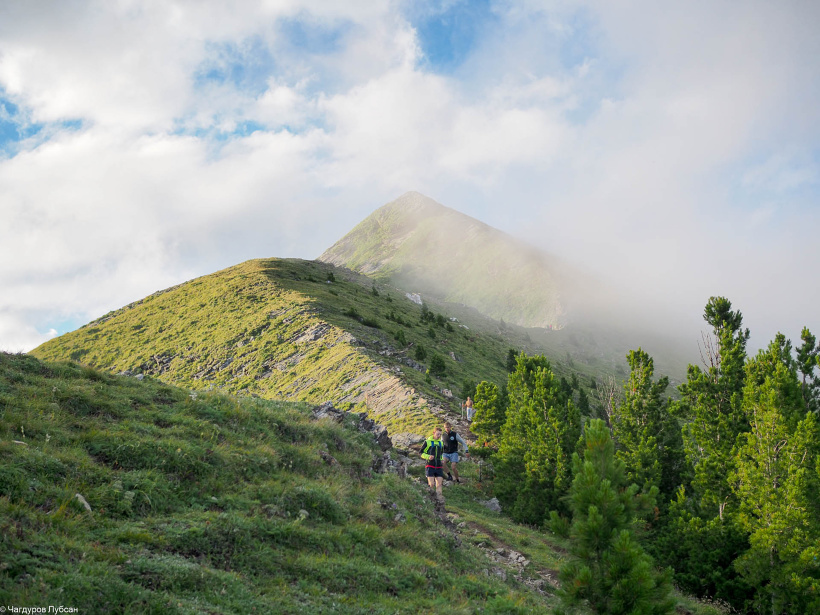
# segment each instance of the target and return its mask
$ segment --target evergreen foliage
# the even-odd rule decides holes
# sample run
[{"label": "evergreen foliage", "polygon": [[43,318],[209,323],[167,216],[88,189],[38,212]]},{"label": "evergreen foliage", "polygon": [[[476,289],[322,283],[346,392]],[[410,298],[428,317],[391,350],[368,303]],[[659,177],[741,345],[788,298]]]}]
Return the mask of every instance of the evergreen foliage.
[{"label": "evergreen foliage", "polygon": [[648,546],[660,563],[673,569],[676,585],[699,597],[708,598],[728,604],[742,611],[752,598],[754,589],[734,568],[734,563],[749,547],[748,534],[730,517],[721,521],[720,517],[703,518],[697,514],[697,507],[693,499],[686,496],[685,488],[681,487],[676,496],[670,503],[660,531],[653,533],[653,540]]},{"label": "evergreen foliage", "polygon": [[516,370],[508,378],[509,403],[500,436],[498,452],[494,459],[497,468],[496,491],[498,498],[516,520],[539,525],[545,523],[551,510],[564,510],[563,496],[568,489],[571,479],[571,456],[580,434],[580,416],[572,401],[565,398],[546,358],[542,356],[530,357],[522,353],[517,358]]},{"label": "evergreen foliage", "polygon": [[584,436],[585,447],[582,459],[576,452],[573,456],[573,482],[568,496],[572,513],[570,560],[560,570],[562,586],[561,596],[566,607],[572,611],[588,606],[594,613],[621,614],[662,614],[671,612],[674,606],[668,572],[658,574],[655,570],[651,557],[645,553],[635,538],[634,529],[640,507],[651,503],[658,489],[654,486],[644,498],[638,497],[638,486],[629,484],[625,464],[616,458],[609,430],[603,421],[595,418],[586,425]]},{"label": "evergreen foliage", "polygon": [[462,384],[460,394],[461,392],[461,398],[466,400],[467,397],[474,399],[476,394],[477,386],[475,382],[471,379],[465,379]]},{"label": "evergreen foliage", "polygon": [[506,365],[507,372],[511,373],[515,371],[516,367],[516,361],[519,351],[513,348],[509,348],[507,353],[505,366]]},{"label": "evergreen foliage", "polygon": [[737,566],[747,580],[757,588],[756,605],[760,612],[781,613],[804,613],[820,611],[820,566],[805,566],[815,561],[820,543],[820,503],[816,466],[820,445],[820,435],[815,414],[806,412],[797,371],[790,352],[790,346],[781,334],[747,366],[747,377],[742,404],[751,428],[739,438],[738,458],[730,482],[740,502],[739,523],[750,535],[751,548],[738,559]]},{"label": "evergreen foliage", "polygon": [[820,376],[814,375],[814,369],[820,365],[820,345],[807,327],[803,327],[801,334],[802,344],[798,347],[796,359],[799,372],[801,376],[801,391],[807,411],[816,412],[820,411]]},{"label": "evergreen foliage", "polygon": [[677,410],[683,418],[689,419],[684,435],[686,454],[694,472],[692,484],[700,506],[706,514],[717,514],[722,520],[727,507],[736,508],[736,500],[726,478],[734,469],[734,448],[737,436],[749,430],[748,421],[741,408],[745,373],[744,368],[749,330],[741,330],[742,318],[740,311],[731,311],[731,301],[722,297],[711,297],[706,306],[703,319],[713,327],[713,338],[707,338],[705,351],[709,365],[705,371],[696,366],[689,365],[687,382],[679,387],[682,398]]},{"label": "evergreen foliage", "polygon": [[483,381],[477,385],[473,400],[475,412],[470,428],[475,433],[479,440],[493,444],[496,442],[506,419],[506,411],[498,386],[492,383]]},{"label": "evergreen foliage", "polygon": [[444,361],[442,357],[437,354],[433,354],[430,361],[429,371],[431,375],[441,378],[446,374],[446,366]]},{"label": "evergreen foliage", "polygon": [[640,349],[628,352],[627,359],[631,369],[630,375],[624,386],[624,397],[614,417],[612,429],[617,448],[616,456],[625,464],[629,481],[634,482],[647,492],[654,486],[670,497],[679,487],[683,463],[683,452],[679,426],[668,410],[668,400],[662,397],[668,385],[668,378],[664,376],[653,382],[654,362],[648,354]]},{"label": "evergreen foliage", "polygon": [[591,411],[588,394],[586,392],[584,388],[580,388],[578,394],[578,400],[577,404],[579,411],[582,416],[589,416]]}]

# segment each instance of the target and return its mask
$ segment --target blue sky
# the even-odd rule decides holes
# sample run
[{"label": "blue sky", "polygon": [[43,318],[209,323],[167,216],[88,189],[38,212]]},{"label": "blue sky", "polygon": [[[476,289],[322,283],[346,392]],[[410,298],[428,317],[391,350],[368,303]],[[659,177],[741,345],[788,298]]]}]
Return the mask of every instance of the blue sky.
[{"label": "blue sky", "polygon": [[697,329],[706,298],[726,294],[743,312],[758,344],[765,344],[780,328],[794,339],[803,323],[818,329],[819,286],[805,283],[820,266],[818,198],[820,194],[820,41],[814,31],[820,8],[805,2],[691,3],[662,7],[652,3],[462,1],[373,3],[294,2],[284,7],[249,0],[229,7],[214,1],[183,5],[144,2],[102,3],[82,1],[43,12],[37,3],[4,3],[0,9],[0,203],[5,222],[0,232],[0,348],[24,350],[156,290],[251,258],[275,256],[314,258],[377,207],[413,189],[536,245],[616,286],[636,303],[657,306],[665,321]]}]

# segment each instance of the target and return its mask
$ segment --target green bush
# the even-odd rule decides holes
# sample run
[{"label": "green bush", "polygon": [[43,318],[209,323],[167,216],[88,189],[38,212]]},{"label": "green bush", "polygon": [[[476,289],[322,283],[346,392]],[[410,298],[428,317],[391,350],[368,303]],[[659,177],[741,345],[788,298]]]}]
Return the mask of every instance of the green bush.
[{"label": "green bush", "polygon": [[431,375],[441,378],[446,374],[446,366],[444,361],[442,357],[437,354],[433,354],[430,360],[430,364],[429,368]]}]

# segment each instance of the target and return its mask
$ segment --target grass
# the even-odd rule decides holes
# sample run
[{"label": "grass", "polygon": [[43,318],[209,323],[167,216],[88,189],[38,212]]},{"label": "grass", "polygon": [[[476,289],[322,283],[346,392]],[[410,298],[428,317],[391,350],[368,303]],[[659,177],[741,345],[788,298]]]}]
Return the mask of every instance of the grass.
[{"label": "grass", "polygon": [[[71,363],[44,363],[31,356],[0,354],[0,604],[31,607],[58,604],[88,613],[414,613],[440,609],[453,613],[549,613],[557,604],[552,588],[534,589],[531,582],[561,566],[565,543],[539,528],[523,527],[481,505],[492,496],[492,481],[479,482],[476,463],[460,464],[464,484],[446,487],[448,520],[436,515],[426,487],[418,481],[422,467],[412,466],[409,478],[372,472],[373,461],[381,455],[371,434],[358,430],[358,419],[350,414],[341,422],[312,419],[310,405],[179,389],[151,378],[116,376]],[[502,579],[488,553],[501,546],[522,553],[531,563],[518,574],[512,567]],[[689,612],[706,615],[720,611],[682,596],[678,603]]]},{"label": "grass", "polygon": [[[526,341],[524,330],[498,323],[452,305],[432,303],[433,321],[421,322],[422,310],[399,290],[329,264],[293,259],[253,260],[155,294],[40,346],[31,354],[48,361],[76,361],[111,373],[128,372],[150,376],[187,388],[316,403],[329,400],[344,408],[366,411],[394,433],[426,434],[440,419],[433,408],[459,413],[458,396],[465,380],[506,382],[505,359],[509,347],[540,351]],[[553,355],[555,373],[568,378],[574,370],[584,386],[600,371],[580,365],[571,368]],[[407,363],[421,345],[427,352],[420,371]],[[436,355],[443,361],[443,373],[425,374]]]},{"label": "grass", "polygon": [[[60,604],[91,613],[398,613],[446,606],[453,612],[546,612],[548,599],[513,581],[477,577],[483,557],[476,547],[450,548],[424,489],[417,482],[370,471],[377,450],[371,434],[359,432],[352,417],[341,423],[311,420],[308,406],[212,393],[196,394],[152,380],[113,376],[73,364],[47,364],[29,356],[1,354],[0,359],[0,592],[3,604],[25,606]],[[339,464],[326,464],[319,452],[330,454]],[[80,494],[92,509],[89,513],[75,494]]]}]

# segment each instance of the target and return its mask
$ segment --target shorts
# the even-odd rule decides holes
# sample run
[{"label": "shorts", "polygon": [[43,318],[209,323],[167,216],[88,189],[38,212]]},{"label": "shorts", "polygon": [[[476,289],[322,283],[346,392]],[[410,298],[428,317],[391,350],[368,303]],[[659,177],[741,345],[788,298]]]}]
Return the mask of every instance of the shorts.
[{"label": "shorts", "polygon": [[440,468],[426,467],[425,473],[426,477],[443,477],[443,468],[439,467]]},{"label": "shorts", "polygon": [[459,461],[459,456],[458,452],[453,452],[455,453],[443,453],[443,458],[452,463],[458,463]]}]

